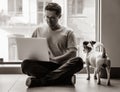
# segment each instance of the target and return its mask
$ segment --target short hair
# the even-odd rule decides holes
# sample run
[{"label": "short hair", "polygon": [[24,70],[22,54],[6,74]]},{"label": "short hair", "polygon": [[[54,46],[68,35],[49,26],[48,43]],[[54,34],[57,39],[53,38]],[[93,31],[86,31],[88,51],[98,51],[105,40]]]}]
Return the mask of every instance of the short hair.
[{"label": "short hair", "polygon": [[54,11],[56,12],[56,15],[60,15],[61,14],[61,10],[62,10],[60,5],[56,3],[55,3],[51,2],[53,3],[48,3],[45,8],[45,10]]}]

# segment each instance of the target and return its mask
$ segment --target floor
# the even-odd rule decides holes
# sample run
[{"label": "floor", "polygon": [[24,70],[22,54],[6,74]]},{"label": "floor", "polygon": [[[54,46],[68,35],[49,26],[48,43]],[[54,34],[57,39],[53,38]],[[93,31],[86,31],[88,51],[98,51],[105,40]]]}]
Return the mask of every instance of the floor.
[{"label": "floor", "polygon": [[22,74],[0,74],[0,92],[114,92],[112,91],[116,92],[120,92],[120,79],[111,79],[111,86],[106,86],[105,83],[106,79],[102,79],[101,82],[102,80],[102,85],[97,85],[97,81],[93,79],[93,75],[91,75],[91,79],[90,81],[86,80],[87,75],[86,74],[82,74],[76,75],[77,77],[77,81],[75,85],[73,86],[56,86],[44,87],[28,88],[26,87],[25,83],[27,76]]}]

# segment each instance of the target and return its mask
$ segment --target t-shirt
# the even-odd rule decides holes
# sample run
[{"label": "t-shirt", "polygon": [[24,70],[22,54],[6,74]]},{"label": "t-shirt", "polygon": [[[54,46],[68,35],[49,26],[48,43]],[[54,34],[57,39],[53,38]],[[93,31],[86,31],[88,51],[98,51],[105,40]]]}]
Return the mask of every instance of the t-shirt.
[{"label": "t-shirt", "polygon": [[39,26],[33,33],[32,37],[38,37],[36,38],[42,37],[46,38],[48,43],[48,46],[50,50],[50,55],[53,57],[59,56],[60,55],[64,55],[62,54],[66,53],[66,51],[72,48],[73,49],[77,50],[76,45],[76,41],[75,36],[73,32],[70,28],[64,27],[63,26],[59,29],[55,31],[53,31],[46,25],[42,25],[44,26]]}]

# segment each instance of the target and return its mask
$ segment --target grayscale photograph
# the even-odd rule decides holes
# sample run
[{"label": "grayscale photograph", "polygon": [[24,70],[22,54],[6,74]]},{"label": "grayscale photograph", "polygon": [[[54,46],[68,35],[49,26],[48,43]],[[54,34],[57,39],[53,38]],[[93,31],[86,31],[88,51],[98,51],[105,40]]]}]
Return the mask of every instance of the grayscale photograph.
[{"label": "grayscale photograph", "polygon": [[120,0],[0,0],[0,63],[0,92],[119,92],[120,88],[120,61],[119,63],[120,48],[119,50],[120,44],[118,40],[120,37]]}]

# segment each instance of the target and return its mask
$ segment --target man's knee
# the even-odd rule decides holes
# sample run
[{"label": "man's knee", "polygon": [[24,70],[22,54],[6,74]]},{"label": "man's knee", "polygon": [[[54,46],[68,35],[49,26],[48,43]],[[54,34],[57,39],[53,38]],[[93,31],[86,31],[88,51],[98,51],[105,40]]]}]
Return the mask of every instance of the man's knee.
[{"label": "man's knee", "polygon": [[26,67],[29,63],[28,64],[29,60],[24,60],[21,65],[21,69],[22,68]]},{"label": "man's knee", "polygon": [[83,67],[83,62],[82,58],[78,57],[75,57],[69,60],[68,65],[71,65],[71,68],[74,73],[79,72]]},{"label": "man's knee", "polygon": [[80,71],[83,67],[83,63],[84,65],[82,58],[80,57],[76,57],[72,60],[74,61],[76,67],[79,68]]},{"label": "man's knee", "polygon": [[83,66],[83,59],[80,57],[75,57],[79,60],[77,61],[79,65]]},{"label": "man's knee", "polygon": [[23,72],[24,74],[27,69],[30,63],[30,60],[27,60],[27,59],[23,61],[21,65],[22,72]]}]

